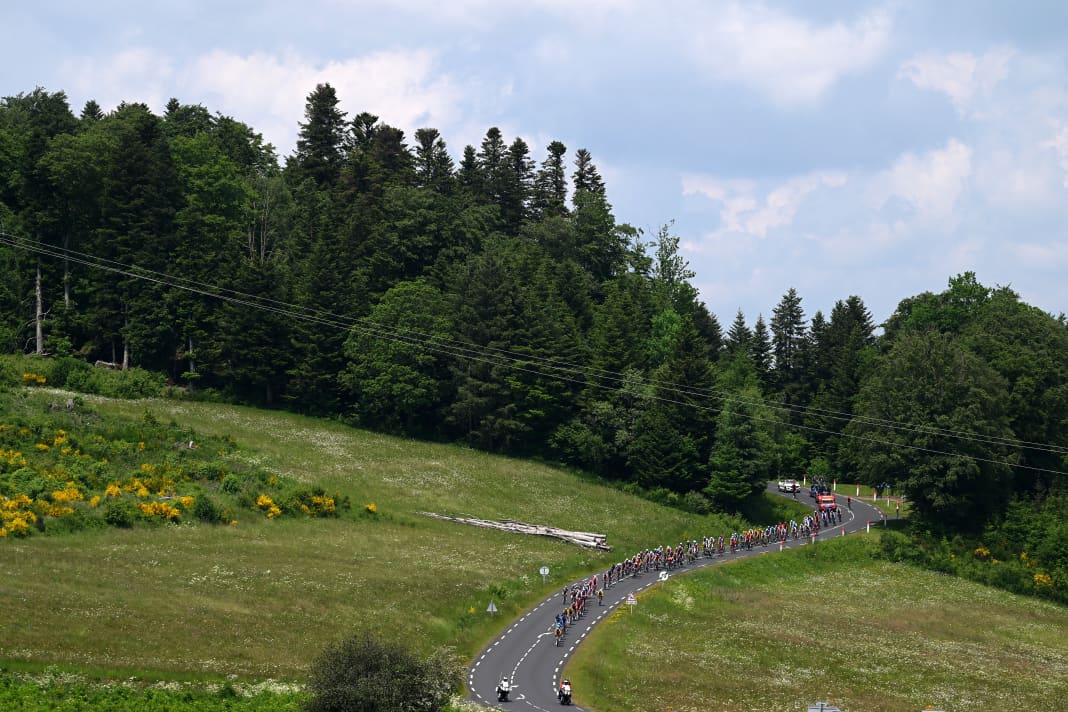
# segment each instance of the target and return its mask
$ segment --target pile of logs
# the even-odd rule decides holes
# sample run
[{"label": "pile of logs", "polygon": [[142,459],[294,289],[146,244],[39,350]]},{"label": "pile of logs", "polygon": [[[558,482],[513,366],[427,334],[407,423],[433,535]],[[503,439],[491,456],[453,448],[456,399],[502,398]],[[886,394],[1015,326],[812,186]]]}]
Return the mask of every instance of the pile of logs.
[{"label": "pile of logs", "polygon": [[570,531],[549,526],[528,524],[508,519],[497,521],[485,520],[468,517],[456,517],[430,512],[417,512],[417,514],[438,519],[515,533],[546,536],[561,539],[584,547],[609,551],[613,550],[606,543],[607,535],[587,532]]}]

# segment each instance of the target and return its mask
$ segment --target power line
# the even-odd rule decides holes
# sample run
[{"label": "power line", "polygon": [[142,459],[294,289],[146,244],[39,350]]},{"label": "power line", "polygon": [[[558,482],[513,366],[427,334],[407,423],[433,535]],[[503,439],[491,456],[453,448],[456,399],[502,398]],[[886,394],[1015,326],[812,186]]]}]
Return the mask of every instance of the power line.
[{"label": "power line", "polygon": [[[357,331],[374,337],[417,346],[431,352],[493,365],[506,366],[514,370],[605,390],[613,390],[625,382],[626,374],[571,363],[566,361],[464,342],[383,324],[366,319],[356,319],[264,297],[256,296],[178,276],[135,267],[73,250],[32,243],[0,231],[0,243],[16,248],[90,267],[199,294],[203,296],[326,326]],[[845,421],[853,419],[885,429],[941,435],[967,441],[1060,454],[1068,453],[1068,449],[1053,445],[931,427],[905,424],[811,407],[769,403],[745,399],[718,389],[706,389],[644,377],[642,381],[670,394],[708,399],[718,397],[727,402],[789,413],[797,412]],[[1065,474],[1060,471],[895,442],[764,417],[742,411],[734,411],[741,417],[806,431],[936,454],[965,457],[969,459],[1053,474]],[[654,394],[645,397],[661,402],[717,413],[724,409]]]}]

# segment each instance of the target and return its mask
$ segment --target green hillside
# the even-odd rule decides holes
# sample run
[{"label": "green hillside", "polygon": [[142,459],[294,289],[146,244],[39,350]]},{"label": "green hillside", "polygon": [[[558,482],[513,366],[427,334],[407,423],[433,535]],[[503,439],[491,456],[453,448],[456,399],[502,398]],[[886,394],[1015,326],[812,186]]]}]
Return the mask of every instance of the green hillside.
[{"label": "green hillside", "polygon": [[[311,660],[330,642],[360,627],[382,628],[418,650],[448,644],[467,657],[489,633],[539,594],[582,572],[608,565],[614,556],[545,538],[519,536],[432,520],[415,513],[424,510],[489,518],[507,518],[603,533],[618,551],[628,551],[660,539],[673,540],[713,525],[709,520],[652,504],[550,467],[454,447],[386,437],[326,421],[232,406],[174,401],[120,401],[85,396],[82,410],[85,432],[68,425],[67,438],[91,440],[95,430],[148,420],[188,429],[194,439],[231,438],[236,448],[215,458],[233,468],[259,467],[280,480],[334,492],[354,505],[331,519],[285,514],[272,518],[255,506],[235,511],[236,524],[205,525],[183,514],[178,523],[138,524],[131,528],[93,527],[71,533],[52,533],[61,517],[53,519],[48,531],[0,540],[0,598],[0,661],[22,667],[57,665],[109,674],[203,678],[231,675],[301,681]],[[6,418],[68,419],[48,406],[67,394],[25,389],[8,402]],[[544,564],[553,570],[546,584],[536,572]],[[492,599],[500,612],[495,619],[484,612]]]},{"label": "green hillside", "polygon": [[1060,710],[1068,694],[1068,608],[876,558],[875,534],[831,539],[800,550],[743,560],[677,577],[642,594],[633,610],[617,610],[578,650],[568,672],[578,691],[577,703],[596,711],[636,710],[776,712],[807,709],[807,704],[824,701],[850,712],[894,712],[902,710]]},{"label": "green hillside", "polygon": [[[7,436],[24,428],[34,438],[63,426],[67,442],[114,444],[115,433],[169,431],[193,443],[213,467],[286,491],[317,487],[353,504],[330,517],[309,517],[287,510],[277,516],[203,483],[193,484],[233,509],[233,523],[205,524],[184,511],[175,523],[144,517],[128,528],[62,525],[63,516],[50,517],[46,529],[0,540],[0,702],[51,710],[67,699],[93,707],[212,709],[294,709],[310,662],[327,644],[361,627],[381,629],[421,652],[449,644],[465,659],[506,622],[545,592],[642,546],[737,526],[656,505],[549,466],[449,446],[388,437],[321,420],[233,406],[168,400],[115,400],[83,395],[71,413],[62,405],[70,393],[23,387],[0,395]],[[822,543],[801,553],[767,556],[678,578],[642,597],[636,611],[620,611],[583,646],[569,670],[590,709],[708,709],[785,710],[822,697],[852,710],[899,709],[932,703],[965,710],[991,700],[1025,700],[1025,708],[1046,708],[1068,690],[1036,679],[1046,670],[1068,680],[1068,612],[1054,605],[871,558],[876,548],[855,539]],[[520,520],[606,533],[615,553],[596,553],[549,539],[512,535],[433,520],[415,514],[422,510]],[[133,458],[97,459],[102,484],[123,468],[144,475],[137,462],[174,461],[173,443],[149,439]],[[26,453],[27,466],[55,468],[56,446]],[[89,497],[68,503],[91,518]],[[223,681],[258,696],[238,697]],[[553,571],[546,583],[536,572],[543,564]],[[495,617],[484,612],[492,600],[500,611]]]}]

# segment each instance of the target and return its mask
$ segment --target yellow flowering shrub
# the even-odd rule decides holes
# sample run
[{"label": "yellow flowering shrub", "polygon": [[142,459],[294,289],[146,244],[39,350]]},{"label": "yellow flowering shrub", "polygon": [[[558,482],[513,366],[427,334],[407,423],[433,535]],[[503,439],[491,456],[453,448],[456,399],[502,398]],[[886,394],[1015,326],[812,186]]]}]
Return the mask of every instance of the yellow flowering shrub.
[{"label": "yellow flowering shrub", "polygon": [[989,549],[984,546],[979,546],[973,552],[976,558],[985,559],[989,557],[991,553]]},{"label": "yellow flowering shrub", "polygon": [[28,464],[22,452],[11,449],[6,449],[0,448],[0,461],[5,462],[6,464],[16,468],[24,467]]},{"label": "yellow flowering shrub", "polygon": [[102,498],[98,495],[95,495],[90,499],[88,503],[91,508],[96,508],[99,504]]},{"label": "yellow flowering shrub", "polygon": [[178,500],[182,507],[187,510],[192,510],[195,502],[195,497],[186,495],[178,498]]},{"label": "yellow flowering shrub", "polygon": [[372,502],[365,505],[365,510],[372,514],[377,514],[377,508],[376,504]]},{"label": "yellow flowering shrub", "polygon": [[119,497],[122,495],[122,489],[117,482],[112,482],[106,487],[105,492],[105,496],[110,498]]},{"label": "yellow flowering shrub", "polygon": [[50,447],[47,443],[36,443],[35,448],[39,451],[48,451]]},{"label": "yellow flowering shrub", "polygon": [[153,502],[139,503],[138,508],[146,515],[159,517],[169,521],[178,521],[180,518],[180,511],[169,503],[156,501],[158,502]]},{"label": "yellow flowering shrub", "polygon": [[23,375],[23,383],[26,385],[44,385],[47,380],[45,376],[29,372],[25,372]]},{"label": "yellow flowering shrub", "polygon": [[65,489],[59,490],[52,491],[52,498],[54,502],[67,502],[80,501],[84,500],[84,495],[78,488],[77,483],[70,481],[66,483]]},{"label": "yellow flowering shrub", "polygon": [[314,495],[312,498],[312,509],[319,513],[334,513],[336,510],[336,505],[334,499],[328,496],[322,496]]},{"label": "yellow flowering shrub", "polygon": [[282,513],[281,509],[276,505],[271,497],[265,494],[260,494],[256,501],[256,506],[262,510],[265,511],[268,519],[272,519],[281,515]]},{"label": "yellow flowering shrub", "polygon": [[1034,584],[1036,588],[1043,587],[1052,587],[1052,579],[1049,574],[1041,573],[1036,573],[1033,577]]}]

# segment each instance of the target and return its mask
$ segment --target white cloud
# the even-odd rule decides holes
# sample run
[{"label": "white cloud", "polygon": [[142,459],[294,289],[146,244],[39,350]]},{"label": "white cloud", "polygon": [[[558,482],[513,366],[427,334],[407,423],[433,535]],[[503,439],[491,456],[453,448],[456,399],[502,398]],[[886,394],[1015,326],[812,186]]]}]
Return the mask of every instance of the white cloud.
[{"label": "white cloud", "polygon": [[897,76],[907,78],[917,87],[941,92],[947,95],[958,112],[963,115],[970,112],[977,100],[989,97],[998,83],[1007,76],[1009,63],[1014,55],[1013,50],[999,46],[978,57],[972,54],[959,52],[946,54],[926,53],[916,55],[901,65]]},{"label": "white cloud", "polygon": [[1052,138],[1043,145],[1044,148],[1051,149],[1056,152],[1064,172],[1064,176],[1062,182],[1065,188],[1068,188],[1068,124],[1061,123],[1057,128],[1056,132]]},{"label": "white cloud", "polygon": [[874,176],[869,183],[867,194],[870,202],[875,209],[881,209],[895,199],[902,201],[911,208],[912,218],[926,225],[950,229],[960,221],[954,211],[972,171],[972,149],[957,139],[950,139],[944,148],[932,150],[920,155],[910,152],[904,154],[897,159],[892,167]]},{"label": "white cloud", "polygon": [[792,178],[768,190],[760,196],[754,182],[745,180],[730,180],[722,181],[704,176],[683,176],[683,195],[700,195],[714,202],[721,204],[719,233],[739,233],[762,238],[767,236],[770,230],[791,225],[799,208],[809,194],[826,187],[840,187],[848,181],[846,175],[840,172],[822,171]]},{"label": "white cloud", "polygon": [[62,71],[75,93],[96,98],[106,110],[123,101],[142,101],[159,112],[170,97],[176,97],[184,103],[199,103],[252,125],[285,156],[293,149],[307,96],[319,83],[329,83],[336,89],[341,108],[351,116],[361,111],[368,111],[411,133],[415,128],[432,125],[446,132],[463,120],[463,108],[482,92],[470,84],[460,85],[448,73],[440,71],[435,53],[424,49],[376,52],[358,57],[319,64],[293,51],[281,54],[257,53],[242,55],[216,49],[191,59],[181,66],[149,48],[131,48],[102,59],[83,58],[66,62]]},{"label": "white cloud", "polygon": [[103,58],[91,58],[83,57],[62,61],[59,71],[64,80],[64,87],[71,94],[94,98],[106,110],[113,108],[123,101],[144,103],[159,111],[173,94],[175,69],[169,57],[149,48],[141,47],[132,47]]},{"label": "white cloud", "polygon": [[329,83],[336,91],[342,108],[351,116],[364,110],[382,117],[383,121],[410,131],[421,126],[432,125],[439,127],[451,125],[459,117],[462,91],[448,75],[437,71],[435,54],[427,50],[375,52],[364,56],[318,65],[294,53],[279,56],[260,53],[244,56],[216,50],[195,60],[189,71],[188,85],[195,95],[205,97],[208,104],[225,112],[243,112],[255,115],[254,125],[285,154],[292,148],[297,125],[303,118],[303,109],[307,95],[320,83]]},{"label": "white cloud", "polygon": [[710,75],[721,80],[746,84],[767,95],[773,102],[784,105],[815,103],[841,77],[862,72],[875,62],[888,47],[892,22],[886,11],[877,10],[850,24],[839,22],[821,25],[757,4],[733,2],[725,5],[717,4],[708,10],[680,13],[688,24],[679,30],[679,36],[689,38],[689,53]]}]

